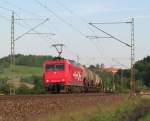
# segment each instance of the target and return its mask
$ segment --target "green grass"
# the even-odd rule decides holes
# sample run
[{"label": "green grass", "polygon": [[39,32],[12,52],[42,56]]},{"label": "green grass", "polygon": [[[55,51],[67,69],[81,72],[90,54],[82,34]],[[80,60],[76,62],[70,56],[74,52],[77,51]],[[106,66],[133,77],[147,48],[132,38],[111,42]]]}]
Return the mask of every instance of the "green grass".
[{"label": "green grass", "polygon": [[150,100],[150,95],[143,95],[141,98],[144,100]]},{"label": "green grass", "polygon": [[111,105],[107,107],[108,106],[104,107],[99,107],[97,113],[94,115],[82,121],[121,121],[122,117],[126,114],[128,114],[132,112],[141,102],[137,97],[137,99],[131,100],[125,99],[127,100],[125,100],[121,103],[117,105]]},{"label": "green grass", "polygon": [[46,119],[46,116],[44,119],[42,118],[37,121],[121,121],[123,116],[126,116],[126,114],[129,114],[134,111],[134,109],[142,103],[140,99],[139,100],[139,96],[138,98],[131,100],[125,99],[125,100],[121,102],[117,102],[117,101],[112,104],[107,105],[101,104],[97,107],[89,108],[88,107],[84,109],[79,110],[81,111],[75,112],[63,112],[62,114],[54,115],[49,115]]},{"label": "green grass", "polygon": [[146,114],[137,121],[150,121],[150,112],[149,112]]},{"label": "green grass", "polygon": [[18,78],[22,77],[26,77],[34,75],[41,76],[42,76],[43,70],[43,69],[39,67],[35,67],[21,66],[15,66],[15,70],[12,72],[10,68],[7,68],[3,69],[3,72],[1,72],[0,77],[6,77],[10,79]]},{"label": "green grass", "polygon": [[[147,113],[142,117],[137,121],[150,121],[150,112]],[[143,101],[145,101],[150,102],[150,96],[146,95],[141,97]]]}]

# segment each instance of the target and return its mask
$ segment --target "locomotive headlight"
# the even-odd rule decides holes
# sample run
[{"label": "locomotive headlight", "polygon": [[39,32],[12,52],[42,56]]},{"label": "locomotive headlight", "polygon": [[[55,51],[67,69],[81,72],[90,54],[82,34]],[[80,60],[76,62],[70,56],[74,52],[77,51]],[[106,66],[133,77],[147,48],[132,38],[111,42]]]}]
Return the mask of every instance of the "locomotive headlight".
[{"label": "locomotive headlight", "polygon": [[46,80],[46,83],[50,82],[48,81],[50,80]]}]

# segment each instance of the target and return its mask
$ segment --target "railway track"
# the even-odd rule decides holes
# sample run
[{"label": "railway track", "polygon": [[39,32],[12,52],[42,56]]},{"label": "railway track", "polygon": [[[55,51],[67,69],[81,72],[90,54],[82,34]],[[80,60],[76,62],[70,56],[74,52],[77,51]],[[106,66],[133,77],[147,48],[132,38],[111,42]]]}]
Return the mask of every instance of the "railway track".
[{"label": "railway track", "polygon": [[42,115],[46,115],[63,112],[68,112],[73,111],[80,110],[80,108],[89,108],[93,106],[96,106],[102,103],[103,104],[107,104],[114,103],[114,101],[120,101],[122,100],[124,96],[119,94],[98,93],[97,93],[90,93],[86,94],[60,94],[32,95],[22,95],[4,96],[0,96],[0,121],[32,121],[36,119],[38,117]]},{"label": "railway track", "polygon": [[65,97],[63,96],[68,97],[72,97],[77,96],[75,97],[88,96],[102,96],[115,95],[119,95],[119,92],[118,94],[116,93],[78,93],[66,94],[68,93],[64,94],[62,93],[60,94],[46,94],[34,95],[36,94],[32,95],[2,95],[0,96],[0,100],[3,99],[7,99],[12,98],[10,99],[17,98],[23,98],[21,97],[26,98],[36,98],[51,97]]}]

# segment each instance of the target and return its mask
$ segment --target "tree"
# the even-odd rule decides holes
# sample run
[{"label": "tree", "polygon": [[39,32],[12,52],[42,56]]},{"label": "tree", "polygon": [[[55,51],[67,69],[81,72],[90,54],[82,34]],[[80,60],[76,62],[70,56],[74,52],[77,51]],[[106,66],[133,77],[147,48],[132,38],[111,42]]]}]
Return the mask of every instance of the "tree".
[{"label": "tree", "polygon": [[[47,56],[33,55],[26,55],[18,54],[16,55],[15,56],[15,64],[18,65],[30,66],[34,66],[38,67],[42,66],[44,61],[50,59],[54,58],[51,56]],[[10,63],[10,56],[7,56],[0,59],[0,65],[2,65],[6,67],[8,67]]]},{"label": "tree", "polygon": [[138,61],[135,63],[136,73],[136,79],[138,80],[142,80],[144,85],[148,87],[150,87],[150,75],[149,77],[150,73],[150,56],[145,57],[143,60]]}]

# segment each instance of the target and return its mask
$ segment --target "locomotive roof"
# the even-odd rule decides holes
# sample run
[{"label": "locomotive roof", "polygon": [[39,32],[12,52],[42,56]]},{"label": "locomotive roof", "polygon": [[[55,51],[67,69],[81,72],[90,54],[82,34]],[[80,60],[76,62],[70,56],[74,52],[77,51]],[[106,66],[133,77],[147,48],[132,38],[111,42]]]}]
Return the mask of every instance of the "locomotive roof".
[{"label": "locomotive roof", "polygon": [[76,66],[80,66],[80,64],[73,60],[69,60],[62,58],[60,59],[53,59],[47,60],[43,63],[56,62],[68,62],[73,65]]},{"label": "locomotive roof", "polygon": [[80,66],[80,64],[73,60],[68,60],[72,65],[76,66]]},{"label": "locomotive roof", "polygon": [[62,59],[58,60],[60,59],[54,60],[55,59],[51,59],[44,61],[44,63],[55,62],[63,62],[68,61],[66,59]]}]

